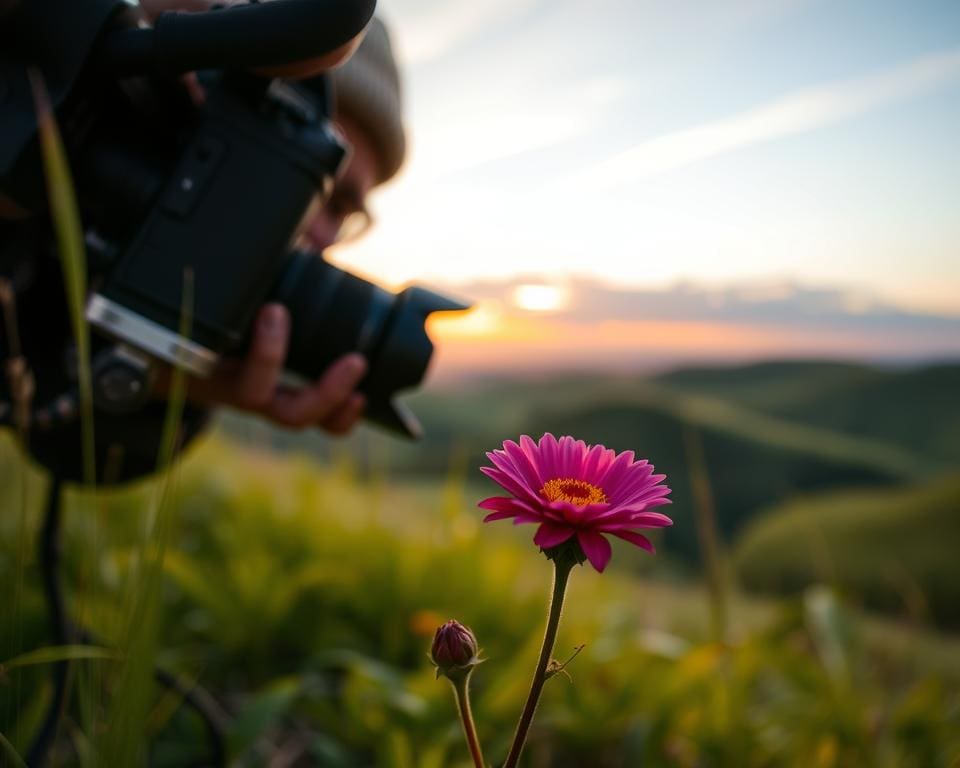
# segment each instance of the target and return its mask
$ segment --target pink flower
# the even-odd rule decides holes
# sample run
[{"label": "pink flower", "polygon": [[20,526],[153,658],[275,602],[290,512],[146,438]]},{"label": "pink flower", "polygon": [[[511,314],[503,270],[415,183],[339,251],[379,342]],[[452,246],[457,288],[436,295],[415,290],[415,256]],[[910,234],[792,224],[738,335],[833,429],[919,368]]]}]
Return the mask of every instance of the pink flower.
[{"label": "pink flower", "polygon": [[521,436],[519,444],[507,440],[502,449],[486,453],[493,465],[480,470],[510,493],[512,497],[492,497],[479,502],[480,508],[491,510],[484,522],[514,517],[514,524],[535,523],[539,525],[533,541],[544,551],[559,546],[575,536],[583,553],[597,571],[603,572],[611,556],[611,545],[603,534],[611,534],[652,552],[655,547],[638,530],[673,525],[670,518],[651,509],[671,502],[666,497],[671,489],[660,483],[666,476],[653,474],[653,466],[646,460],[635,461],[632,450],[617,454],[601,445],[590,446],[567,435],[558,439],[547,432],[537,444],[528,435]]}]

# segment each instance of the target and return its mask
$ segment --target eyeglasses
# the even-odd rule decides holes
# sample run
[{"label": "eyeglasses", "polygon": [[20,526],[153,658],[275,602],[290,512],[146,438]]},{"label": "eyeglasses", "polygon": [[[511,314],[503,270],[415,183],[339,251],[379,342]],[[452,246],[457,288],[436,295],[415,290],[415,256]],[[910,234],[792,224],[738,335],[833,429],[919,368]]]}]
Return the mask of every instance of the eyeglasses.
[{"label": "eyeglasses", "polygon": [[356,186],[348,182],[342,180],[335,185],[330,197],[323,206],[331,217],[341,222],[336,237],[336,242],[341,243],[355,241],[364,235],[373,225],[373,216],[367,208],[365,202],[365,197]]}]

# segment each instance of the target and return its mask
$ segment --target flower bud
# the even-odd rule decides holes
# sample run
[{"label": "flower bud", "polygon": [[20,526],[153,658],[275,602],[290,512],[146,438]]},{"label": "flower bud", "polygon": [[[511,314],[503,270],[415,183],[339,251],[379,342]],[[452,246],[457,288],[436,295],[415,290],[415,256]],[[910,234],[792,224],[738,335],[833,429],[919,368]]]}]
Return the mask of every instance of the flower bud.
[{"label": "flower bud", "polygon": [[437,629],[431,649],[431,659],[437,667],[437,676],[444,675],[450,678],[459,677],[470,671],[474,665],[479,663],[477,642],[472,630],[455,620],[449,620]]}]

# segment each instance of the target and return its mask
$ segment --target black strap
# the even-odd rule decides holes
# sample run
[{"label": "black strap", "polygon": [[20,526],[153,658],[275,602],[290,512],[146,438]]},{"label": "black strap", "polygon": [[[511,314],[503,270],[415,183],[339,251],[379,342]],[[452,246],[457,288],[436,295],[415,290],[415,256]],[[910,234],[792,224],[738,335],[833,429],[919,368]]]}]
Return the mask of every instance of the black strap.
[{"label": "black strap", "polygon": [[151,29],[123,29],[109,32],[98,46],[99,63],[110,71],[121,75],[154,70],[166,74],[176,74],[192,70],[282,65],[310,59],[331,51],[348,42],[362,31],[373,16],[377,0],[273,0],[269,3],[241,4],[201,13],[162,13]]}]

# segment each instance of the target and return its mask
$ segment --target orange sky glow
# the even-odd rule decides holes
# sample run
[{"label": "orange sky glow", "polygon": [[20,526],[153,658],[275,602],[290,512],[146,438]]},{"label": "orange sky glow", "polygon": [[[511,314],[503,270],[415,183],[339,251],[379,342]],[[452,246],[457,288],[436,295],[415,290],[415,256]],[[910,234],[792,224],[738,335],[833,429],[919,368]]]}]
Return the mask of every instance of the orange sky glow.
[{"label": "orange sky glow", "polygon": [[824,332],[803,328],[766,328],[736,323],[650,320],[580,322],[569,317],[481,307],[473,313],[432,317],[427,326],[437,348],[430,376],[440,382],[480,374],[529,373],[540,371],[646,371],[702,362],[736,362],[775,358],[889,358],[916,342],[908,332],[871,333],[855,329]]}]

